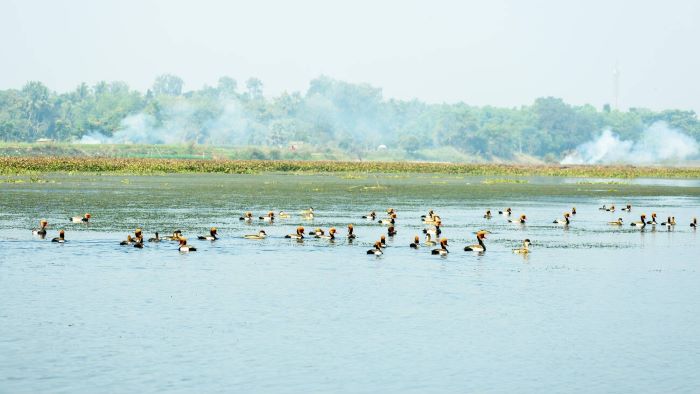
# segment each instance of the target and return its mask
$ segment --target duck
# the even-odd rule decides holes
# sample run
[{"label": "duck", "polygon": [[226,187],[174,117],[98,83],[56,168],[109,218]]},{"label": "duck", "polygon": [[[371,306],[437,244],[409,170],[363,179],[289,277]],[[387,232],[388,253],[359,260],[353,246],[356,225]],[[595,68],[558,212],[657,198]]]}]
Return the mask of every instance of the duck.
[{"label": "duck", "polygon": [[161,240],[161,239],[158,232],[155,232],[155,237],[150,238],[149,237],[148,242],[160,242]]},{"label": "duck", "polygon": [[179,241],[180,238],[182,238],[182,231],[180,230],[175,230],[171,236],[167,236],[166,239],[173,241]]},{"label": "duck", "polygon": [[316,237],[318,238],[330,240],[335,240],[335,238],[336,228],[332,227],[331,227],[328,232],[328,236],[323,234]]},{"label": "duck", "polygon": [[605,209],[605,211],[610,212],[614,212],[616,209],[614,204],[612,205],[608,208]]},{"label": "duck", "polygon": [[483,240],[486,238],[487,231],[480,231],[476,233],[477,237],[478,244],[465,246],[464,251],[484,252],[486,251],[486,247]]},{"label": "duck", "polygon": [[212,227],[210,230],[210,231],[209,235],[199,236],[198,235],[198,240],[203,240],[214,241],[218,239],[217,233],[217,229],[216,227]]},{"label": "duck", "polygon": [[365,215],[362,216],[363,219],[366,219],[370,221],[374,221],[376,219],[376,215],[377,216],[375,211],[371,211],[369,214]]},{"label": "duck", "polygon": [[187,244],[187,239],[185,238],[180,238],[179,241],[179,245],[178,250],[181,252],[192,252],[197,250],[196,247]]},{"label": "duck", "polygon": [[48,221],[43,219],[41,220],[40,221],[40,226],[39,228],[32,231],[32,234],[40,237],[43,238],[46,236],[47,232]]},{"label": "duck", "polygon": [[611,221],[607,223],[610,225],[621,225],[623,224],[623,220],[622,218],[619,218],[615,221]]},{"label": "duck", "polygon": [[441,220],[440,216],[436,215],[434,215],[430,218],[423,219],[423,222],[426,224],[435,224],[441,222]]},{"label": "duck", "polygon": [[259,220],[267,221],[269,222],[273,222],[275,218],[275,215],[273,211],[269,211],[267,214],[267,215],[259,217]]},{"label": "duck", "polygon": [[252,212],[248,211],[244,213],[244,215],[239,218],[239,220],[244,221],[248,221],[248,222],[252,221],[253,217],[253,216]]},{"label": "duck", "polygon": [[655,225],[657,224],[656,217],[657,216],[656,213],[652,213],[651,216],[651,220],[646,222],[648,223],[646,224]]},{"label": "duck", "polygon": [[261,230],[257,233],[259,234],[250,234],[244,235],[244,238],[247,239],[256,240],[260,240],[265,239],[267,235],[265,231],[263,230]]},{"label": "duck", "polygon": [[131,245],[134,241],[134,240],[130,234],[127,237],[127,239],[120,242],[121,247],[122,246]]},{"label": "duck", "polygon": [[674,216],[672,216],[671,219],[671,225],[675,225],[674,226],[676,225],[676,221]]},{"label": "duck", "polygon": [[483,217],[483,218],[487,219],[491,219],[492,217],[491,211],[490,210],[486,210],[486,212]]},{"label": "duck", "polygon": [[394,226],[390,226],[389,228],[388,226],[387,234],[390,236],[395,236],[397,233]]},{"label": "duck", "polygon": [[431,233],[427,233],[426,235],[426,239],[424,243],[425,246],[433,246],[437,244],[436,242],[432,240]]},{"label": "duck", "polygon": [[386,237],[385,235],[381,235],[380,238],[380,242],[382,246],[382,247],[386,247]]},{"label": "duck", "polygon": [[430,209],[427,214],[428,215],[421,215],[421,219],[425,220],[426,219],[432,219],[432,218],[434,215],[434,210]]},{"label": "duck", "polygon": [[604,211],[608,211],[606,210],[608,209],[605,204],[603,204],[603,206],[597,209]]},{"label": "duck", "polygon": [[672,217],[668,216],[670,217],[667,217],[667,221],[660,224],[663,226],[673,226]]},{"label": "duck", "polygon": [[385,225],[394,225],[395,223],[396,215],[395,213],[390,215],[390,217],[386,219],[381,219],[379,222],[380,224]]},{"label": "duck", "polygon": [[87,213],[83,216],[76,216],[69,218],[69,221],[73,223],[88,223],[90,218],[91,218],[91,214],[89,213]]},{"label": "duck", "polygon": [[431,234],[435,236],[436,238],[440,236],[441,232],[441,222],[439,219],[433,226],[432,228],[428,229],[423,229],[423,233],[426,234]]},{"label": "duck", "polygon": [[627,204],[625,208],[622,208],[622,211],[631,212],[631,208],[632,208],[630,204]]},{"label": "duck", "polygon": [[420,248],[420,239],[418,235],[415,235],[414,238],[414,242],[410,243],[409,246],[411,248],[416,249]]},{"label": "duck", "polygon": [[313,235],[317,238],[325,234],[324,230],[320,228],[315,228],[317,229],[308,232],[308,235]]},{"label": "duck", "polygon": [[499,215],[502,215],[507,217],[511,215],[512,214],[512,210],[509,206],[505,211],[498,211]]},{"label": "duck", "polygon": [[139,228],[138,227],[135,231],[135,237],[134,237],[136,242],[143,243],[143,237],[142,230]]},{"label": "duck", "polygon": [[530,253],[529,247],[531,242],[530,239],[527,239],[523,240],[523,246],[519,248],[513,249],[513,253],[518,254],[526,254]]},{"label": "duck", "polygon": [[570,214],[570,213],[566,212],[568,213],[564,213],[564,219],[557,219],[553,221],[554,224],[567,225],[571,224],[570,223],[570,218],[569,220]]},{"label": "duck", "polygon": [[307,219],[309,220],[314,219],[314,211],[313,207],[310,207],[309,209],[302,212],[302,218]]},{"label": "duck", "polygon": [[59,236],[52,239],[51,241],[54,242],[60,243],[64,243],[66,242],[65,237],[65,232],[64,230],[60,230],[59,232]]},{"label": "duck", "polygon": [[277,216],[281,219],[287,219],[291,218],[291,215],[288,213],[284,211],[280,211]]},{"label": "duck", "polygon": [[387,215],[389,216],[396,215],[396,210],[393,208],[388,208],[386,211]]},{"label": "duck", "polygon": [[446,256],[450,252],[447,248],[448,244],[448,242],[447,238],[441,238],[440,241],[440,248],[438,248],[431,250],[431,254],[434,255]]},{"label": "duck", "polygon": [[646,220],[645,222],[646,215],[644,214],[643,213],[640,217],[640,221],[638,221],[630,223],[631,226],[636,227],[644,228],[646,225]]},{"label": "duck", "polygon": [[571,211],[571,215],[576,215],[577,212],[575,207],[572,207]]},{"label": "duck", "polygon": [[525,224],[527,220],[527,218],[525,214],[521,214],[523,215],[520,215],[519,219],[509,219],[508,221],[509,223],[520,224]]},{"label": "duck", "polygon": [[348,224],[347,229],[348,229],[348,233],[347,236],[348,240],[352,240],[356,238],[356,236],[354,233],[354,228],[353,224]]},{"label": "duck", "polygon": [[690,222],[690,227],[696,229],[697,227],[697,218],[694,217],[691,223]]},{"label": "duck", "polygon": [[304,227],[300,226],[296,228],[296,233],[292,234],[285,235],[285,238],[292,239],[302,240],[304,237]]},{"label": "duck", "polygon": [[382,245],[380,241],[378,241],[374,243],[374,247],[371,249],[367,250],[366,254],[371,255],[379,256],[383,254],[383,253],[382,249],[381,251]]}]

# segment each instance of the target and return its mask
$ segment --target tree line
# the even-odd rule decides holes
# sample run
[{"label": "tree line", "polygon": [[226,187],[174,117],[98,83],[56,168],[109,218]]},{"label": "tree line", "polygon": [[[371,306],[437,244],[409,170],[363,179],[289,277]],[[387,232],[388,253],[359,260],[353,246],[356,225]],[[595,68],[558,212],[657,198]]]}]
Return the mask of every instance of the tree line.
[{"label": "tree line", "polygon": [[648,126],[658,121],[664,122],[700,141],[700,124],[694,111],[674,110],[654,111],[642,108],[619,111],[606,105],[599,109],[589,105],[574,106],[554,97],[537,98],[532,104],[514,108],[469,105],[464,103],[444,104],[429,104],[416,100],[384,99],[381,89],[365,84],[353,84],[322,76],[311,81],[306,92],[286,92],[272,98],[263,95],[263,82],[255,78],[248,79],[241,88],[233,77],[221,77],[215,86],[205,86],[197,90],[183,91],[184,81],[176,76],[167,74],[158,77],[145,93],[131,88],[124,82],[100,82],[92,86],[82,83],[70,92],[58,93],[37,81],[27,82],[22,89],[0,90],[0,140],[32,142],[42,138],[60,141],[79,141],[87,136],[99,136],[119,142],[185,143],[285,147],[297,143],[336,149],[359,155],[381,145],[411,153],[424,149],[450,147],[466,154],[488,159],[499,158],[508,159],[521,154],[555,161],[580,144],[590,140],[607,128],[627,140],[637,140]]}]

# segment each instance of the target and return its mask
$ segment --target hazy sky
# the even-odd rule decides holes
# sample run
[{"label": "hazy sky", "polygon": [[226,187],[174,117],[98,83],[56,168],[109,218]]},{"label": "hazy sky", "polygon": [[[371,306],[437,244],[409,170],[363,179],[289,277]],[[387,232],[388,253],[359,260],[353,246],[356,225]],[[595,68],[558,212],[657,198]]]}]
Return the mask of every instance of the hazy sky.
[{"label": "hazy sky", "polygon": [[620,64],[620,107],[641,106],[657,109],[675,108],[700,110],[700,2],[696,1],[420,1],[207,1],[110,1],[82,0],[70,1],[0,0],[0,89],[19,88],[28,80],[40,80],[59,92],[74,88],[80,81],[122,80],[144,91],[158,74],[173,73],[184,78],[188,90],[215,83],[220,75],[236,77],[240,85],[252,75],[264,81],[266,95],[276,95],[283,91],[305,91],[310,80],[321,74],[352,82],[365,82],[383,88],[385,97],[443,102],[462,101],[476,105],[517,106],[530,103],[538,96],[557,96],[575,104],[590,103],[598,107],[613,100],[613,69]]}]

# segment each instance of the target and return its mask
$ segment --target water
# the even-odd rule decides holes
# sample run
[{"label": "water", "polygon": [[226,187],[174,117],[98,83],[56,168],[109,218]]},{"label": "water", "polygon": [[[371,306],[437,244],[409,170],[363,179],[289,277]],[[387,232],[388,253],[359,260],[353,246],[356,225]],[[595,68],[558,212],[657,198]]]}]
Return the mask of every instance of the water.
[{"label": "water", "polygon": [[[700,392],[700,338],[699,236],[687,224],[700,210],[700,182],[691,180],[582,184],[575,179],[531,178],[527,184],[482,184],[483,178],[408,176],[353,178],[330,176],[252,176],[194,175],[139,177],[45,176],[46,183],[0,183],[0,392],[294,392]],[[418,218],[431,207],[442,216],[451,254],[446,258],[431,256],[426,248],[415,251],[406,246],[423,227]],[[200,250],[189,254],[178,253],[173,243],[149,244],[142,250],[117,245],[136,227],[165,234],[179,227]],[[364,253],[386,228],[357,218],[373,209],[379,212],[391,206],[398,210],[398,233],[380,259]],[[640,231],[626,225],[616,229],[605,222],[621,217],[628,222],[654,210],[662,220],[673,214],[679,223],[671,232],[660,226]],[[336,226],[341,234],[335,243],[312,238],[300,243],[281,238],[300,224],[307,228]],[[271,209],[292,212],[295,217],[266,226],[245,224],[237,219],[247,209],[260,216]],[[30,231],[42,217],[50,220],[49,238],[64,227],[68,243],[59,245],[32,237]],[[512,225],[496,214],[490,221],[481,218],[485,209],[498,210],[510,206],[530,219],[526,226]],[[479,229],[488,229],[487,252],[482,255],[462,251]],[[578,212],[567,230],[550,222],[575,205]],[[633,204],[632,214],[599,212],[597,206]],[[526,257],[510,253],[525,237],[533,240],[532,253]],[[94,216],[90,226],[66,223],[67,217],[89,212]],[[216,225],[222,239],[213,243],[193,239]],[[263,241],[243,240],[241,236],[265,227],[270,237]],[[354,222],[358,239],[350,246],[344,237],[346,224]],[[313,222],[300,219],[298,212],[312,205],[318,214]]]}]

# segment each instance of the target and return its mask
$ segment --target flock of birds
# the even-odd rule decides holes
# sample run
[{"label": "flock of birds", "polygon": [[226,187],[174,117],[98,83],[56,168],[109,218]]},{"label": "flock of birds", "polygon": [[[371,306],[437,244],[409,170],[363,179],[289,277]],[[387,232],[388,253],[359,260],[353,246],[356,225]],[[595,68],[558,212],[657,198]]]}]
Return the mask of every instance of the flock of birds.
[{"label": "flock of birds", "polygon": [[[442,219],[431,209],[427,214],[421,216],[421,220],[427,227],[422,230],[426,240],[422,243],[420,235],[415,235],[413,242],[408,245],[411,249],[419,249],[423,247],[436,247],[430,250],[433,255],[445,256],[449,253],[447,238],[441,236]],[[379,218],[375,210],[360,218],[387,226],[387,235],[382,235],[366,253],[370,255],[382,255],[386,246],[386,236],[392,237],[397,234],[396,226],[397,212],[394,208],[388,208],[384,218]],[[338,235],[335,227],[331,227],[327,233],[320,227],[306,233],[303,226],[298,226],[295,233],[286,235],[285,238],[301,241],[308,237],[334,241]],[[177,242],[179,252],[192,252],[198,249],[188,243],[181,230],[174,230],[171,236],[161,237],[157,231],[154,237],[146,239],[151,243],[165,241]],[[238,219],[252,224],[256,220],[271,224],[278,219],[289,219],[291,215],[283,211],[276,214],[272,210],[265,215],[255,218],[252,212],[247,212]],[[647,226],[676,226],[675,216],[669,216],[665,222],[657,223],[656,213],[652,213],[649,221],[644,213],[640,215],[640,221],[630,222],[631,226],[643,229]],[[465,246],[464,251],[484,253],[487,249],[484,241],[490,232],[486,230],[476,231],[476,244]],[[133,235],[129,234],[126,239],[120,242],[120,246],[144,247],[144,236],[141,229],[136,229]],[[523,225],[527,223],[527,216],[523,214],[517,217],[513,215],[511,207],[497,213],[511,223]],[[564,213],[562,218],[553,220],[554,225],[570,226],[572,216],[577,214],[574,206],[570,212]],[[217,228],[212,226],[208,234],[197,236],[197,240],[214,242],[219,239]],[[34,235],[43,239],[47,236],[48,221],[42,218],[39,228],[33,230]],[[521,247],[512,250],[514,254],[530,254],[531,239],[524,239]],[[247,234],[242,237],[251,240],[264,240],[268,234],[262,229],[255,234]],[[87,213],[83,216],[70,217],[69,222],[88,224],[91,218],[91,214]],[[316,216],[312,207],[300,213],[303,219],[311,220]],[[61,229],[51,242],[66,243],[65,230]],[[350,242],[356,238],[353,224],[348,224],[346,237]],[[616,212],[615,205],[608,206],[604,205],[599,210],[609,212]],[[608,223],[609,225],[620,226],[624,225],[622,217]],[[690,224],[690,228],[697,228],[697,218],[693,218]],[[491,211],[487,210],[483,217],[490,220],[493,216]],[[621,211],[632,212],[632,206],[628,203]]]}]

